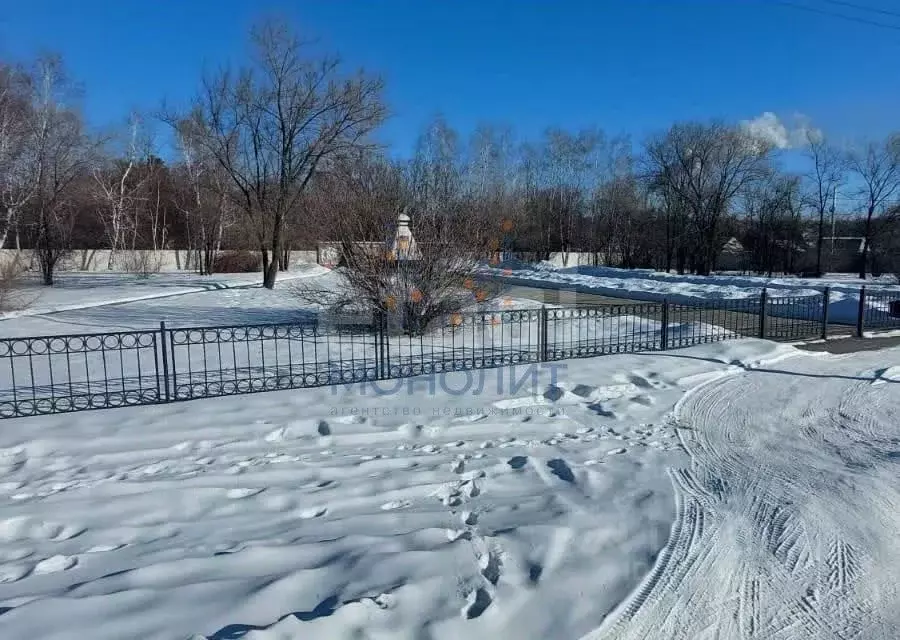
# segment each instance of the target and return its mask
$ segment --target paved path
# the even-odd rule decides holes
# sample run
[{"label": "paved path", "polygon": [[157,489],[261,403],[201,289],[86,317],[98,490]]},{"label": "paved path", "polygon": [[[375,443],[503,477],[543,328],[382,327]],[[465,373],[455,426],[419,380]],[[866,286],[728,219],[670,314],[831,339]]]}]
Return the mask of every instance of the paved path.
[{"label": "paved path", "polygon": [[872,351],[900,346],[900,336],[861,338],[852,337],[828,340],[827,342],[818,342],[798,345],[799,348],[810,351],[817,352],[826,352],[834,354],[842,354],[853,353],[863,351]]}]

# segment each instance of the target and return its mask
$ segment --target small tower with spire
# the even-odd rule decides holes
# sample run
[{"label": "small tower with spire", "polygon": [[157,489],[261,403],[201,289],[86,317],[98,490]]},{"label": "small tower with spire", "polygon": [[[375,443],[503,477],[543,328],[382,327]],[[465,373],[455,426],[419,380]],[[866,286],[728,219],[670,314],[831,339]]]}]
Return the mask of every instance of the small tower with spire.
[{"label": "small tower with spire", "polygon": [[398,217],[396,230],[392,241],[389,248],[390,254],[395,261],[399,262],[414,261],[420,259],[420,254],[415,240],[413,236],[409,225],[411,220],[408,207],[404,207]]}]

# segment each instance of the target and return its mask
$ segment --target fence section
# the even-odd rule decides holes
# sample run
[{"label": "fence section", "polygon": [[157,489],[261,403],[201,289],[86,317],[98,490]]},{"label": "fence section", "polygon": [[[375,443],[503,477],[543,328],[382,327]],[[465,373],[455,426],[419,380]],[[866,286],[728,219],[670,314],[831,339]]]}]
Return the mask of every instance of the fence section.
[{"label": "fence section", "polygon": [[808,337],[821,336],[823,332],[826,294],[821,295],[794,297],[767,297],[765,301],[765,333],[764,337],[777,340],[789,340],[798,337]]},{"label": "fence section", "polygon": [[599,355],[655,350],[660,348],[663,331],[662,318],[663,312],[661,304],[630,304],[625,305],[546,309],[546,348],[543,360],[554,360],[587,357]]},{"label": "fence section", "polygon": [[0,339],[0,418],[27,416],[138,404],[152,404],[164,400],[162,373],[164,369],[160,365],[159,333],[151,331]]},{"label": "fence section", "polygon": [[864,286],[861,291],[858,330],[860,336],[867,330],[881,330],[900,329],[900,295],[893,293],[888,293],[877,291],[868,291]]},{"label": "fence section", "polygon": [[[0,339],[0,418],[15,417],[347,383],[609,354],[664,350],[745,337],[798,340],[824,336],[828,328],[829,292],[805,297],[769,297],[766,292],[750,298],[691,304],[656,303],[455,313],[436,319],[422,335],[409,335],[383,314],[365,318],[321,317],[300,323],[215,327],[191,327],[115,333]],[[864,329],[900,328],[900,304],[895,295],[861,291],[857,328],[861,335]]]},{"label": "fence section", "polygon": [[666,348],[677,348],[745,337],[759,337],[764,331],[764,318],[759,311],[764,308],[759,298],[712,301],[696,305],[668,304]]},{"label": "fence section", "polygon": [[448,371],[488,368],[539,360],[542,310],[531,309],[468,313],[454,313],[435,320],[428,331],[418,336],[403,334],[397,327],[390,327],[385,321],[380,337],[383,343],[383,365],[380,372],[382,378],[396,378]]},{"label": "fence section", "polygon": [[197,327],[162,330],[169,354],[172,399],[178,400],[355,382],[378,378],[377,334],[373,326],[331,325],[310,322],[301,324],[280,324],[231,327]]}]

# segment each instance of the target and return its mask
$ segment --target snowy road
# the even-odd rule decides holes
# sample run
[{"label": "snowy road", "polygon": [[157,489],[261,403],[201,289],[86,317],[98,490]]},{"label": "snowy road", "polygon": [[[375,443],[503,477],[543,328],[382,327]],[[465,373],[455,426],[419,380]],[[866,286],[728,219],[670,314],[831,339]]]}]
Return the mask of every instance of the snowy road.
[{"label": "snowy road", "polygon": [[900,568],[900,371],[900,349],[821,359],[806,356],[715,381],[687,395],[677,407],[679,434],[692,459],[691,467],[671,473],[676,486],[677,515],[669,544],[645,583],[591,640],[603,638],[638,639],[765,638],[769,639],[896,638],[900,629],[898,574]]}]

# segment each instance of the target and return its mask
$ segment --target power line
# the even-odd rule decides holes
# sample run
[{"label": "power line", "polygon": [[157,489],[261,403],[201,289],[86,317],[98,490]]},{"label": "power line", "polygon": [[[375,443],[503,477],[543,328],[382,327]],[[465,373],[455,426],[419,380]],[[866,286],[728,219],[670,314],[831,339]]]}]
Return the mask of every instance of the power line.
[{"label": "power line", "polygon": [[865,11],[888,16],[900,18],[900,12],[873,7],[866,6],[844,0],[822,0],[822,1],[830,4],[842,6],[861,11]]},{"label": "power line", "polygon": [[773,4],[779,5],[796,9],[803,10],[825,16],[841,19],[871,26],[900,31],[900,25],[891,24],[834,12],[822,9],[799,4],[785,0],[772,0]]}]

